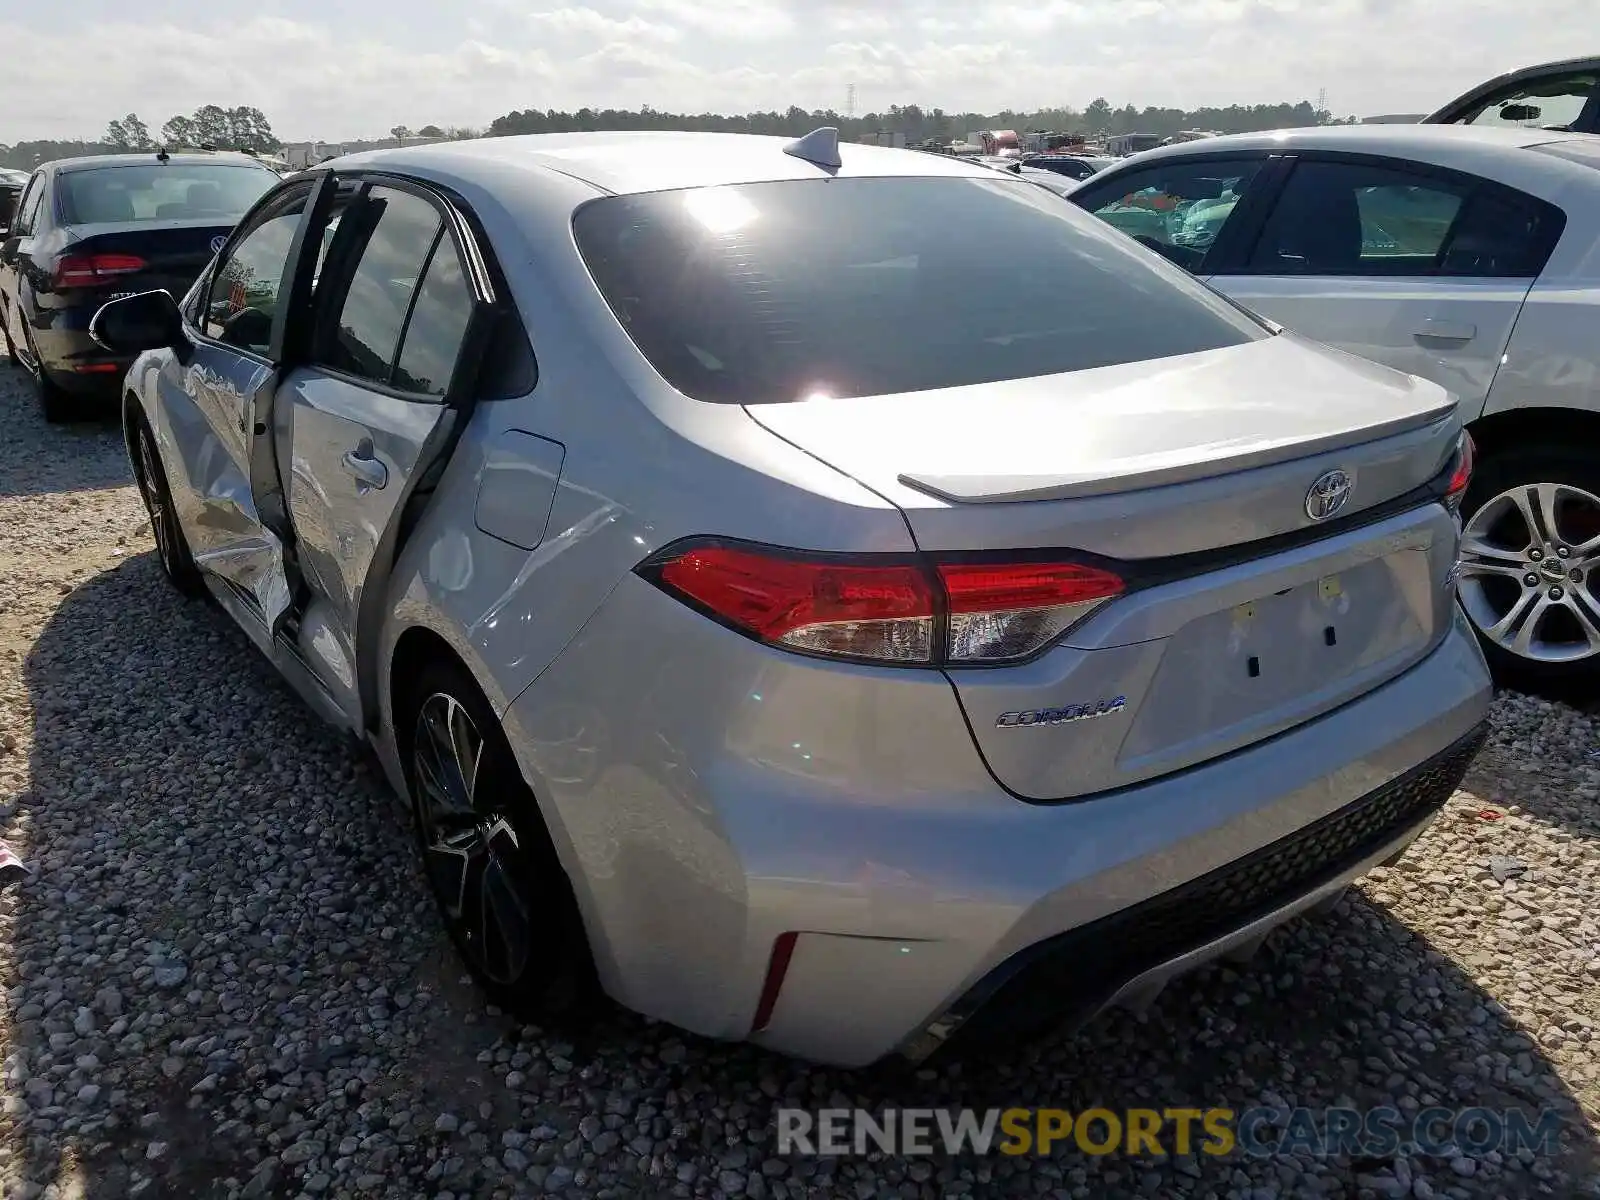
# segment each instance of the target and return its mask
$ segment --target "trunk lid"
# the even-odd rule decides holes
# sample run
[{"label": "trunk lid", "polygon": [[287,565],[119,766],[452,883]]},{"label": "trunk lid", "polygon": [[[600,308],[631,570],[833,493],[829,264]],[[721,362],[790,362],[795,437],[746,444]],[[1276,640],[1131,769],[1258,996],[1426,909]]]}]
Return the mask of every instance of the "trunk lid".
[{"label": "trunk lid", "polygon": [[1241,346],[1059,375],[904,395],[752,406],[747,411],[766,428],[884,494],[910,489],[932,498],[962,505],[1062,500],[1108,495],[1211,478],[1361,445],[1437,423],[1454,408],[1449,394],[1433,384],[1285,334]]},{"label": "trunk lid", "polygon": [[163,289],[180,299],[214,256],[213,242],[230,234],[234,224],[210,219],[191,219],[82,224],[70,227],[60,253],[63,257],[108,254],[137,256],[147,264],[143,270],[118,276],[106,286],[81,290],[84,298],[103,300],[115,294]]},{"label": "trunk lid", "polygon": [[[925,553],[1047,551],[1110,558],[1128,586],[1045,652],[1018,665],[947,668],[981,754],[1002,786],[1029,800],[1083,797],[1176,772],[1291,728],[1384,683],[1425,656],[1449,630],[1458,532],[1453,516],[1421,491],[1448,467],[1460,425],[1451,396],[1435,385],[1284,335],[1246,346],[1067,375],[917,395],[751,407],[754,420],[896,502]],[[1346,506],[1326,523],[1307,513],[1312,483],[1337,469],[1350,484]]]}]

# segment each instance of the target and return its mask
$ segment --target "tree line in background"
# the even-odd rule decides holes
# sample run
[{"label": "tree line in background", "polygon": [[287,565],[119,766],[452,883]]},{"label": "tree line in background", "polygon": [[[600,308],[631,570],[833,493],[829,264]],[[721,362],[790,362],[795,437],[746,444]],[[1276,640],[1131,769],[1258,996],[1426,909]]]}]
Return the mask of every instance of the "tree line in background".
[{"label": "tree line in background", "polygon": [[514,111],[491,122],[490,136],[552,132],[669,129],[797,136],[823,125],[837,126],[846,140],[879,133],[903,133],[909,143],[960,140],[970,131],[989,129],[1031,130],[1106,136],[1136,132],[1164,137],[1186,130],[1238,133],[1343,122],[1308,102],[1201,108],[1195,110],[1127,105],[1115,109],[1105,98],[1098,98],[1082,110],[1067,107],[985,114],[972,112],[953,113],[912,104],[851,118],[830,110],[807,111],[794,105],[785,111],[756,112],[740,116],[706,113],[691,115],[662,112],[646,106],[638,110]]},{"label": "tree line in background", "polygon": [[[830,110],[789,109],[740,115],[671,113],[645,106],[638,110],[582,108],[574,112],[530,109],[508,113],[494,120],[486,131],[429,124],[414,131],[403,125],[390,129],[391,138],[457,139],[530,133],[669,129],[797,136],[821,125],[836,125],[847,140],[878,133],[903,133],[909,143],[960,140],[970,131],[993,128],[1107,135],[1142,133],[1165,137],[1191,128],[1226,134],[1340,122],[1308,102],[1183,109],[1126,105],[1117,109],[1102,97],[1080,110],[1069,107],[993,113],[953,112],[911,104],[851,118]],[[57,158],[185,145],[275,152],[283,146],[263,112],[256,107],[204,105],[188,116],[176,115],[165,122],[156,135],[136,113],[112,120],[100,140],[40,140],[0,146],[0,165],[24,169]]]}]

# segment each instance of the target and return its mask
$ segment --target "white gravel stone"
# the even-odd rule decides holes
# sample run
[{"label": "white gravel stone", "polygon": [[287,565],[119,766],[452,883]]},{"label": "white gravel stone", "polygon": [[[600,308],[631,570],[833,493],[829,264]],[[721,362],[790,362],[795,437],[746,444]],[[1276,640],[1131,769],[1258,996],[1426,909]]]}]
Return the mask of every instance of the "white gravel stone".
[{"label": "white gravel stone", "polygon": [[[0,979],[5,1023],[0,1168],[4,1196],[42,1197],[71,1171],[86,1196],[752,1197],[756,1200],[971,1196],[1292,1198],[1403,1194],[1415,1197],[1592,1196],[1600,1102],[1600,721],[1578,710],[1508,693],[1495,700],[1493,735],[1464,787],[1397,868],[1376,871],[1333,911],[1279,931],[1250,964],[1215,966],[1174,984],[1143,1014],[1112,1013],[1078,1035],[920,1069],[827,1070],[694,1038],[660,1024],[603,1012],[579,1044],[492,1013],[463,978],[420,879],[406,818],[366,761],[309,715],[235,628],[208,604],[181,602],[164,583],[114,426],[45,427],[18,371],[0,369],[0,833],[35,870],[0,893]],[[1117,1107],[1162,1105],[1559,1108],[1569,1121],[1566,1145],[1552,1161],[1479,1154],[1360,1163],[1281,1156],[1136,1161],[1071,1154],[1048,1161],[779,1158],[772,1145],[777,1107],[1083,1106],[1092,1101]]]}]

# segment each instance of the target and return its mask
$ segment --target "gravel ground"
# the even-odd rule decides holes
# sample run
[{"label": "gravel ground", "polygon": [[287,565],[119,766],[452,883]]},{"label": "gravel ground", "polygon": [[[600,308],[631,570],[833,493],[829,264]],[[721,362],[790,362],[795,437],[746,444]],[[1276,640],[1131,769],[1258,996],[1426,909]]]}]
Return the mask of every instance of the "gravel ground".
[{"label": "gravel ground", "polygon": [[[113,428],[47,429],[18,373],[0,368],[0,829],[37,872],[0,892],[0,1033],[4,1039],[0,1196],[592,1196],[929,1197],[948,1195],[1292,1197],[1597,1195],[1595,1125],[1600,1109],[1600,730],[1589,715],[1518,696],[1498,700],[1490,745],[1443,816],[1399,867],[1376,874],[1332,913],[1281,931],[1250,965],[1209,969],[1171,988],[1144,1015],[1114,1014],[1075,1038],[928,1071],[836,1072],[703,1041],[617,1013],[573,1043],[495,1014],[465,982],[428,905],[403,818],[366,762],[313,721],[216,610],[177,599],[162,579]],[[1275,1159],[785,1160],[773,1152],[775,1106],[1054,1105],[1078,1109],[1096,1101],[1113,1107],[1230,1104],[1559,1107],[1568,1124],[1556,1159],[1416,1155],[1385,1161]]]}]

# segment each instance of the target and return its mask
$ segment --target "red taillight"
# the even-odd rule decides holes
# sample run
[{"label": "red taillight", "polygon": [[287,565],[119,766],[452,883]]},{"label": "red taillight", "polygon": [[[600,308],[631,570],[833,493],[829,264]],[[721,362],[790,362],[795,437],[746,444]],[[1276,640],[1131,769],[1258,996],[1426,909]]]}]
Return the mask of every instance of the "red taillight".
[{"label": "red taillight", "polygon": [[1463,430],[1459,443],[1451,475],[1446,488],[1445,505],[1452,510],[1458,509],[1471,480],[1474,465],[1475,447],[1471,434]]},{"label": "red taillight", "polygon": [[919,566],[779,556],[769,551],[707,544],[665,559],[657,568],[660,582],[726,621],[764,640],[819,653],[853,657],[922,662],[931,661],[935,612],[933,591]]},{"label": "red taillight", "polygon": [[71,288],[103,286],[122,276],[139,272],[147,267],[146,261],[136,255],[107,253],[90,255],[67,255],[58,260],[51,285],[57,290]]},{"label": "red taillight", "polygon": [[647,578],[727,624],[761,640],[810,653],[854,659],[921,665],[993,664],[1026,657],[1045,646],[1098,605],[1123,591],[1123,580],[1108,570],[1067,562],[983,562],[944,560],[928,565],[901,555],[883,559],[806,554],[763,547],[706,542],[668,551],[640,567]]}]

